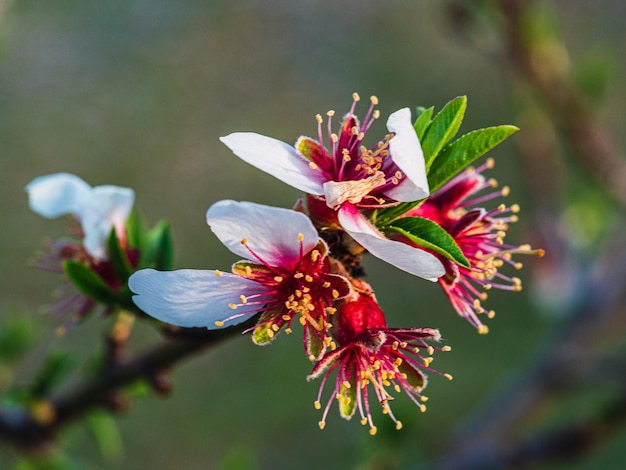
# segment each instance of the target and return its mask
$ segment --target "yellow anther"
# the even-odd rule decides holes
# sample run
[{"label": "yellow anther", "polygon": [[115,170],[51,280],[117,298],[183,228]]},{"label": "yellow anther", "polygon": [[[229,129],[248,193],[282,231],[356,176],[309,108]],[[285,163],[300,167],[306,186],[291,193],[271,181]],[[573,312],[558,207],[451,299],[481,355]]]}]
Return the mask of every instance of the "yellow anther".
[{"label": "yellow anther", "polygon": [[363,418],[360,420],[360,424],[364,426],[365,425],[366,425],[368,421],[367,422],[367,418]]},{"label": "yellow anther", "polygon": [[429,367],[429,366],[434,360],[434,358],[432,357],[428,357],[423,359],[423,363],[425,367]]},{"label": "yellow anther", "polygon": [[372,114],[373,119],[378,119],[380,116],[380,111],[378,110],[374,110],[374,112]]},{"label": "yellow anther", "polygon": [[513,204],[510,208],[513,213],[518,213],[520,211],[520,207],[519,204]]},{"label": "yellow anther", "polygon": [[359,133],[359,128],[357,126],[353,126],[351,129],[351,131],[352,135],[357,136]]},{"label": "yellow anther", "polygon": [[398,341],[394,341],[392,344],[392,349],[394,350],[398,350],[399,344],[399,342]]},{"label": "yellow anther", "polygon": [[489,319],[493,319],[495,317],[496,313],[494,310],[490,310],[487,314],[487,316]]},{"label": "yellow anther", "polygon": [[277,283],[279,283],[283,282],[284,278],[281,276],[275,276],[274,279]]},{"label": "yellow anther", "polygon": [[311,253],[311,258],[314,262],[317,261],[320,255],[320,254],[319,250],[313,250]]},{"label": "yellow anther", "polygon": [[394,364],[397,368],[398,367],[402,364],[403,361],[402,358],[398,357],[394,362]]},{"label": "yellow anther", "polygon": [[222,321],[216,321],[214,322],[215,326],[220,327],[224,326],[224,322]]},{"label": "yellow anther", "polygon": [[351,388],[351,385],[349,381],[346,380],[342,382],[342,385],[346,388]]},{"label": "yellow anther", "polygon": [[428,354],[431,355],[434,353],[434,348],[432,346],[428,346],[427,351]]},{"label": "yellow anther", "polygon": [[305,326],[306,324],[306,319],[304,317],[300,317],[299,320],[299,321],[301,324],[301,325]]},{"label": "yellow anther", "polygon": [[275,323],[271,325],[271,329],[275,332],[278,332],[280,328],[277,324],[276,325]]},{"label": "yellow anther", "polygon": [[506,197],[510,194],[510,190],[509,186],[504,186],[501,191],[501,195],[504,197]]},{"label": "yellow anther", "polygon": [[318,168],[318,165],[317,164],[313,162],[309,162],[308,166],[312,169],[314,170]]},{"label": "yellow anther", "polygon": [[422,412],[426,412],[427,408],[424,404],[420,404],[419,407],[420,411]]},{"label": "yellow anther", "polygon": [[403,426],[401,421],[397,421],[396,424],[396,430],[401,430]]},{"label": "yellow anther", "polygon": [[452,375],[446,373],[445,375],[444,373],[444,377],[450,381],[454,379],[453,378]]},{"label": "yellow anther", "polygon": [[315,355],[311,354],[308,357],[308,358],[311,362],[315,361],[316,358]]},{"label": "yellow anther", "polygon": [[307,274],[305,277],[305,281],[310,283],[313,282],[313,277]]},{"label": "yellow anther", "polygon": [[246,265],[245,268],[246,275],[251,276],[252,274],[252,270],[250,266]]},{"label": "yellow anther", "polygon": [[491,178],[487,180],[488,185],[493,188],[496,188],[498,185],[497,179]]},{"label": "yellow anther", "polygon": [[477,332],[482,335],[488,334],[489,332],[489,328],[485,325],[481,325],[477,328]]},{"label": "yellow anther", "polygon": [[232,309],[236,309],[237,307],[237,305],[233,303],[229,303],[228,306],[228,307]]},{"label": "yellow anther", "polygon": [[244,237],[241,241],[241,244],[244,245],[248,243],[248,239]]},{"label": "yellow anther", "polygon": [[332,296],[335,300],[336,299],[340,296],[339,292],[335,289],[333,289],[332,292]]},{"label": "yellow anther", "polygon": [[502,212],[506,210],[506,205],[504,204],[500,204],[497,208],[498,211]]},{"label": "yellow anther", "polygon": [[325,426],[325,421],[319,421],[318,425],[321,430],[323,430]]},{"label": "yellow anther", "polygon": [[376,435],[377,431],[377,430],[376,426],[372,426],[369,431],[369,434],[373,436]]},{"label": "yellow anther", "polygon": [[485,166],[489,169],[490,169],[494,168],[495,164],[495,162],[493,158],[488,158],[485,163]]},{"label": "yellow anther", "polygon": [[373,94],[370,98],[371,104],[374,105],[378,105],[379,103],[378,97],[374,95]]},{"label": "yellow anther", "polygon": [[304,239],[304,235],[302,233],[298,233],[297,238],[298,242],[302,242]]},{"label": "yellow anther", "polygon": [[285,330],[285,334],[289,335],[290,334],[294,331],[290,328],[286,328]]},{"label": "yellow anther", "polygon": [[430,399],[426,396],[422,396],[424,395],[420,396],[420,400],[423,402],[429,401],[427,400]]},{"label": "yellow anther", "polygon": [[215,276],[220,277],[222,276],[222,274],[219,270],[215,270]]},{"label": "yellow anther", "polygon": [[243,295],[240,295],[240,299],[243,304],[247,303],[247,299],[245,295],[241,294]]},{"label": "yellow anther", "polygon": [[293,275],[293,276],[295,279],[299,279],[305,276],[304,275],[304,274],[300,272],[298,272]]},{"label": "yellow anther", "polygon": [[320,114],[316,114],[315,118],[318,124],[321,124],[323,121],[323,119],[321,115]]},{"label": "yellow anther", "polygon": [[338,141],[338,137],[336,133],[332,133],[330,137],[331,137],[331,141],[334,143],[337,143]]},{"label": "yellow anther", "polygon": [[448,352],[452,350],[451,346],[446,345],[441,348],[441,351],[446,352]]},{"label": "yellow anther", "polygon": [[334,110],[330,110],[326,113],[328,117],[333,117],[335,113],[335,111]]},{"label": "yellow anther", "polygon": [[40,424],[45,425],[52,423],[56,417],[57,414],[54,405],[50,402],[46,400],[39,400],[31,406],[30,410],[33,418]]},{"label": "yellow anther", "polygon": [[354,101],[356,102],[360,101],[360,97],[358,93],[354,92],[352,95]]},{"label": "yellow anther", "polygon": [[327,288],[331,286],[331,283],[329,281],[325,281],[322,285],[323,288]]},{"label": "yellow anther", "polygon": [[267,335],[270,339],[274,337],[275,333],[272,329],[268,329],[266,333],[267,333]]},{"label": "yellow anther", "polygon": [[315,401],[314,404],[315,409],[319,410],[320,408],[321,410],[321,403],[319,401]]},{"label": "yellow anther", "polygon": [[337,309],[332,307],[326,307],[325,310],[328,315],[334,315],[336,313]]}]

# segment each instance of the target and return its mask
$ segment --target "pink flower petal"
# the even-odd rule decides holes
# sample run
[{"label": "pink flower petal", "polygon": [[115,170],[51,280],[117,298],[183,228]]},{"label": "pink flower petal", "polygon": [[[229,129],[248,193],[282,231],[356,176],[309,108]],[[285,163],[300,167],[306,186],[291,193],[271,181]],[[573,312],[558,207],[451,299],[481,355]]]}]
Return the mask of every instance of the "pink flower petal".
[{"label": "pink flower petal", "polygon": [[346,232],[373,255],[409,273],[434,282],[446,272],[442,264],[434,255],[427,252],[402,243],[387,239],[351,204],[346,203],[339,209],[338,218],[340,223]]},{"label": "pink flower petal", "polygon": [[219,139],[232,150],[239,158],[295,188],[310,194],[323,195],[322,185],[326,179],[323,173],[318,169],[311,168],[307,159],[297,153],[295,148],[279,140],[254,133],[244,132],[237,132]]},{"label": "pink flower petal", "polygon": [[[258,305],[242,305],[233,310],[228,304],[241,304],[240,295],[250,296],[265,292],[267,288],[258,283],[230,274],[217,275],[215,271],[192,270],[188,269],[175,271],[158,271],[151,269],[136,271],[129,279],[129,287],[136,295],[132,298],[136,305],[146,313],[164,322],[183,327],[205,327],[209,329],[216,329],[238,324],[246,320],[258,311]],[[228,318],[241,313],[237,318],[225,321]],[[216,326],[216,322],[224,322],[223,326]]]},{"label": "pink flower petal", "polygon": [[423,153],[418,138],[411,121],[411,113],[409,108],[403,108],[391,114],[388,119],[387,124],[388,130],[396,134],[390,141],[390,155],[394,162],[407,177],[398,185],[386,192],[387,196],[397,201],[404,202],[409,202],[423,199],[429,195],[429,188],[426,173]]},{"label": "pink flower petal", "polygon": [[207,222],[220,241],[232,252],[249,260],[255,260],[255,258],[242,242],[245,237],[247,246],[257,254],[263,261],[272,266],[291,268],[300,257],[301,244],[299,239],[302,235],[302,254],[306,254],[315,247],[319,239],[319,235],[308,217],[301,213],[289,209],[279,208],[248,202],[238,202],[230,200],[225,200],[212,205],[207,212]]}]

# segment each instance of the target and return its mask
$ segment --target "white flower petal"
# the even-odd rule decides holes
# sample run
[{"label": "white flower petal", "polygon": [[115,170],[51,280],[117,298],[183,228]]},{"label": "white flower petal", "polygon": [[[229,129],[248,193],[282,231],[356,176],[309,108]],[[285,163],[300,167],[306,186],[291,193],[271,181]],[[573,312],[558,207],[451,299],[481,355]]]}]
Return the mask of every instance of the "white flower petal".
[{"label": "white flower petal", "polygon": [[308,253],[318,242],[319,236],[310,219],[302,213],[287,209],[274,207],[248,202],[238,202],[230,200],[225,200],[212,204],[207,213],[207,222],[220,241],[232,252],[247,259],[254,260],[253,256],[241,242],[245,238],[249,247],[260,257],[271,266],[278,266],[292,269],[294,263],[300,258],[300,248],[299,235],[302,234],[302,242],[303,254]]},{"label": "white flower petal", "polygon": [[[254,314],[258,309],[259,305],[245,305],[232,310],[228,304],[241,304],[240,295],[250,296],[264,292],[267,288],[256,282],[230,274],[216,275],[216,271],[200,270],[157,271],[152,269],[145,269],[136,272],[129,279],[129,288],[136,294],[132,299],[140,309],[161,321],[183,327],[205,327],[209,329],[217,329],[241,323],[251,317],[247,314],[227,321],[226,319],[240,313]],[[224,321],[224,326],[216,326],[215,321]]]},{"label": "white flower petal", "polygon": [[279,140],[258,134],[246,132],[237,132],[219,139],[232,150],[238,157],[257,168],[300,190],[313,195],[323,195],[323,189],[322,185],[326,179],[319,169],[312,169],[307,160],[296,152],[295,148]]},{"label": "white flower petal", "polygon": [[410,202],[425,198],[429,195],[429,188],[426,173],[423,152],[416,133],[411,121],[411,113],[409,108],[403,108],[391,114],[388,119],[387,124],[388,131],[396,133],[390,142],[390,156],[406,177],[401,183],[385,193],[387,196],[397,201]]},{"label": "white flower petal", "polygon": [[82,179],[74,175],[66,173],[57,173],[36,178],[28,184],[25,188],[29,195],[29,203],[32,210],[43,217],[52,218],[67,214],[72,214],[78,217],[82,206],[89,197],[92,188]]},{"label": "white flower petal", "polygon": [[339,221],[346,232],[373,255],[411,274],[433,281],[445,274],[445,270],[441,262],[433,255],[427,252],[400,242],[387,239],[351,204],[346,203],[339,209],[338,216]]},{"label": "white flower petal", "polygon": [[124,227],[134,202],[134,191],[129,188],[124,188],[110,185],[94,187],[88,200],[81,209],[80,218],[84,233],[84,245],[87,251],[95,257],[101,259],[106,256],[106,243],[112,228],[116,229],[118,236],[123,237],[125,232]]}]

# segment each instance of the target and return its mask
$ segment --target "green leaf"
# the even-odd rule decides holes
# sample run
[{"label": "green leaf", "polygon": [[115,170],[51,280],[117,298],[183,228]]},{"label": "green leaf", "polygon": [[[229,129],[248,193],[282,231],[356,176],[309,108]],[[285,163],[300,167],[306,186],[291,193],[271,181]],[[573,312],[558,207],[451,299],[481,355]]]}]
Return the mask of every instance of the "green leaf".
[{"label": "green leaf", "polygon": [[109,305],[117,302],[116,295],[100,276],[99,276],[88,267],[79,262],[71,260],[66,260],[63,264],[64,271],[74,286],[88,297],[98,302]]},{"label": "green leaf", "polygon": [[427,171],[442,149],[458,132],[464,116],[467,104],[467,99],[464,95],[454,99],[445,105],[445,107],[439,112],[426,131],[424,137],[421,141]]},{"label": "green leaf", "polygon": [[393,231],[406,237],[417,245],[434,251],[456,263],[466,267],[471,267],[468,261],[465,257],[453,238],[440,226],[436,223],[428,219],[419,217],[405,217],[394,221],[393,225],[386,227],[387,230]]},{"label": "green leaf", "polygon": [[107,250],[111,264],[118,280],[124,285],[133,271],[133,270],[126,252],[122,246],[114,228],[112,229],[107,242]]},{"label": "green leaf", "polygon": [[427,109],[420,107],[417,108],[418,117],[414,125],[414,128],[420,141],[421,142],[426,132],[432,121],[432,117],[434,110],[434,106]]},{"label": "green leaf", "polygon": [[40,397],[47,395],[75,366],[76,362],[68,352],[53,351],[47,357],[42,367],[36,377],[30,390],[33,396]]},{"label": "green leaf", "polygon": [[98,448],[103,459],[108,462],[119,461],[124,455],[124,448],[119,428],[115,420],[109,415],[99,410],[88,415],[86,422],[88,429],[96,442]]},{"label": "green leaf", "polygon": [[143,246],[148,228],[148,226],[145,218],[135,206],[133,208],[127,219],[125,224],[127,240],[129,246],[135,248],[140,248]]},{"label": "green leaf", "polygon": [[419,205],[422,201],[416,201],[410,202],[401,203],[396,206],[384,209],[379,209],[375,211],[371,221],[378,227],[383,227],[388,225],[398,218]]},{"label": "green leaf", "polygon": [[495,127],[491,127],[477,130],[469,133],[461,137],[444,147],[432,164],[429,170],[428,175],[429,184],[431,193],[435,191],[451,178],[462,170],[468,165],[503,141],[511,135],[519,130],[516,126],[502,125]]},{"label": "green leaf", "polygon": [[148,241],[145,246],[143,252],[142,267],[153,267],[159,270],[172,270],[174,253],[174,245],[169,224],[165,221],[161,221],[151,230],[148,236]]},{"label": "green leaf", "polygon": [[29,316],[9,316],[4,318],[0,322],[0,363],[6,363],[19,358],[26,353],[28,349],[34,341],[35,335],[34,328]]}]

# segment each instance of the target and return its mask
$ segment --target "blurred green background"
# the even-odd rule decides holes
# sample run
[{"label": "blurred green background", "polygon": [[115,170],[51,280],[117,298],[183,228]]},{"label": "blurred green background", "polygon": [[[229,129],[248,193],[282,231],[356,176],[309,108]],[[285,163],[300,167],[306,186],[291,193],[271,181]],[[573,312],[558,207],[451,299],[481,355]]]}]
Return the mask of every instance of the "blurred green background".
[{"label": "blurred green background", "polygon": [[[438,0],[339,0],[331,2],[295,0],[110,0],[0,1],[0,212],[4,221],[0,235],[0,315],[29,314],[42,329],[42,345],[26,359],[17,381],[26,381],[45,349],[61,347],[87,356],[102,333],[100,318],[92,318],[60,339],[50,332],[59,321],[39,313],[60,279],[26,266],[46,237],[57,237],[64,232],[65,220],[47,221],[29,211],[24,186],[35,176],[62,171],[75,173],[93,185],[113,184],[135,188],[138,204],[152,224],[164,217],[172,223],[177,250],[176,267],[225,269],[236,259],[212,237],[203,217],[207,208],[217,200],[228,198],[291,207],[300,193],[236,159],[217,139],[231,132],[251,130],[292,143],[301,135],[315,135],[315,115],[334,108],[340,116],[350,107],[352,91],[379,97],[382,117],[403,106],[434,105],[438,109],[457,95],[468,95],[469,107],[461,132],[491,125],[516,123],[518,105],[508,76],[484,45],[470,44],[457,34],[446,16],[445,2]],[[458,422],[531,357],[556,318],[531,298],[530,268],[520,273],[527,288],[519,294],[492,293],[489,305],[498,312],[488,336],[480,336],[451,310],[438,286],[411,277],[374,260],[367,260],[368,277],[393,327],[426,326],[439,328],[453,352],[438,355],[433,366],[456,377],[452,382],[432,376],[428,391],[428,411],[422,415],[404,396],[394,402],[394,411],[405,427],[398,433],[385,416],[375,415],[379,433],[374,439],[356,422],[344,422],[333,409],[324,432],[316,427],[321,414],[312,407],[320,384],[304,380],[310,368],[297,336],[282,338],[270,347],[254,347],[247,337],[233,339],[177,369],[174,395],[164,400],[149,396],[138,399],[131,413],[117,418],[125,449],[121,457],[103,460],[84,425],[73,426],[64,436],[62,444],[80,468],[147,469],[266,468],[408,468],[437,453]],[[592,56],[611,62],[613,77],[625,77],[626,5],[622,0],[549,2],[574,63]],[[495,177],[512,188],[509,202],[525,203],[529,189],[521,177],[524,165],[513,142],[507,142],[491,153],[496,160]],[[624,144],[626,91],[616,80],[601,108],[601,121]],[[613,468],[617,438],[589,461],[578,463],[576,468]],[[524,210],[509,239],[520,244],[530,239],[535,229]],[[149,344],[157,336],[141,327],[137,344]],[[11,450],[0,447],[0,468],[12,462]],[[542,261],[528,258],[528,268]],[[525,139],[523,130],[512,139]]]}]

